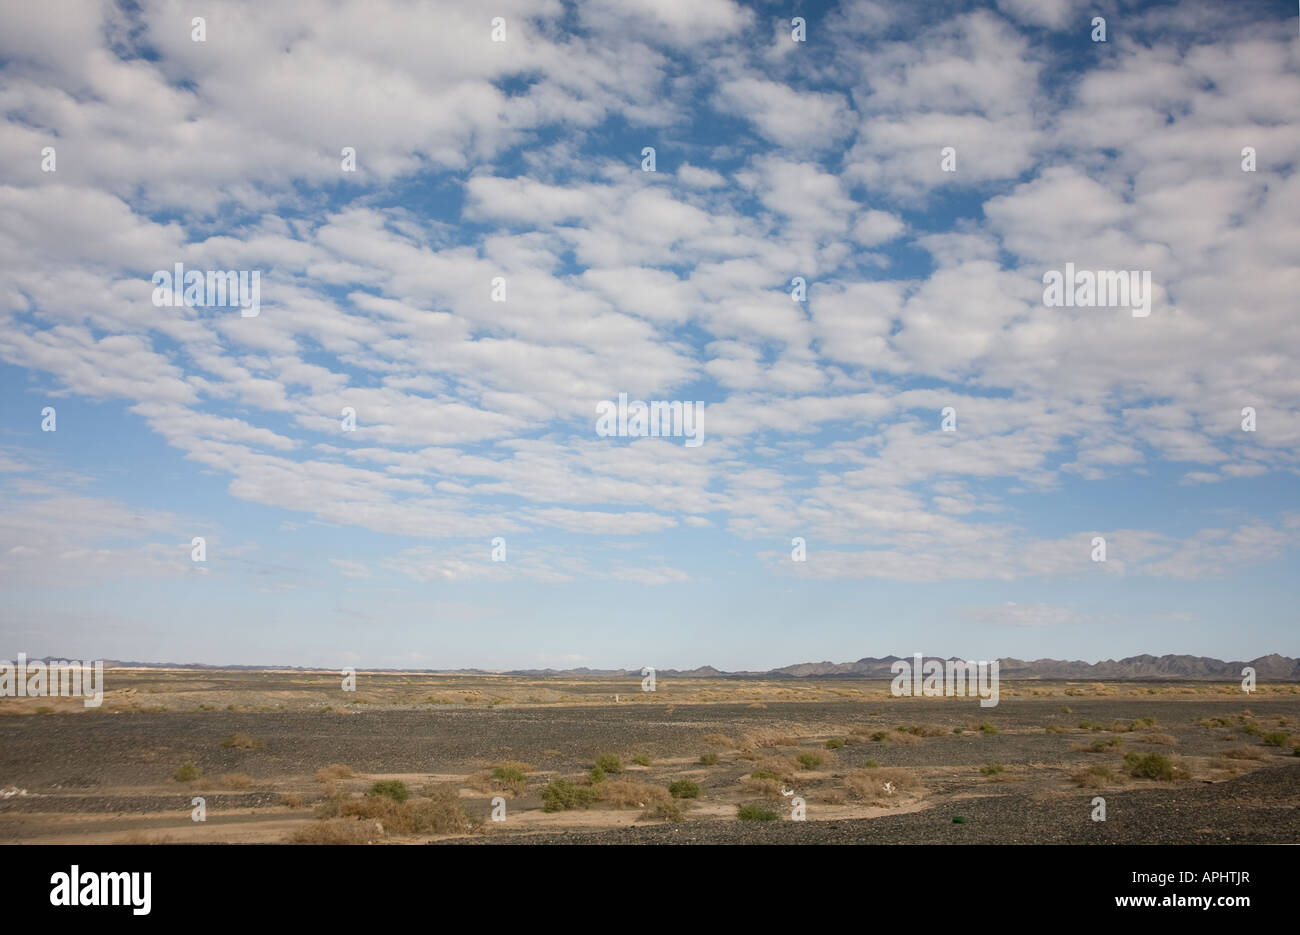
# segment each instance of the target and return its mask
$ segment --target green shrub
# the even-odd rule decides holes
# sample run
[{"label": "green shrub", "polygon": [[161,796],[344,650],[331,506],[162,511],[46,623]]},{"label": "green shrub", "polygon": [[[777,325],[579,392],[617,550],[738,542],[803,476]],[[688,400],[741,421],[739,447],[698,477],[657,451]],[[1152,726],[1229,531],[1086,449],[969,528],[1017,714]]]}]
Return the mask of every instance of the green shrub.
[{"label": "green shrub", "polygon": [[521,770],[515,767],[497,767],[493,773],[493,779],[508,784],[526,784],[527,780],[527,775]]},{"label": "green shrub", "polygon": [[685,779],[681,779],[670,784],[669,789],[670,795],[674,798],[697,798],[700,793],[700,787],[696,782]]},{"label": "green shrub", "polygon": [[547,812],[588,808],[597,799],[597,790],[589,786],[584,786],[565,779],[558,778],[551,781],[542,791],[543,810]]},{"label": "green shrub", "polygon": [[191,782],[200,778],[201,772],[192,761],[185,761],[176,771],[173,776],[173,779],[178,782]]},{"label": "green shrub", "polygon": [[1280,747],[1285,745],[1290,739],[1288,733],[1280,731],[1266,733],[1262,737],[1262,742],[1266,745]]},{"label": "green shrub", "polygon": [[602,770],[606,773],[618,774],[624,771],[624,765],[620,757],[615,754],[602,754],[597,757],[595,761],[596,767]]},{"label": "green shrub", "polygon": [[1130,753],[1125,755],[1124,762],[1128,768],[1130,775],[1139,778],[1147,778],[1164,781],[1171,781],[1175,779],[1177,774],[1172,762],[1166,757],[1160,754],[1152,753],[1146,754]]},{"label": "green shrub", "polygon": [[779,781],[782,778],[780,774],[774,771],[766,769],[756,769],[750,773],[750,779],[761,780],[775,780]]},{"label": "green shrub", "polygon": [[633,763],[645,767],[651,766],[652,758],[646,754],[637,754],[633,759]]},{"label": "green shrub", "polygon": [[374,783],[371,787],[368,794],[375,797],[385,797],[401,803],[410,798],[410,792],[405,783],[399,780],[382,780]]},{"label": "green shrub", "polygon": [[804,753],[799,755],[797,759],[803,769],[811,770],[822,765],[824,761],[822,757],[816,754],[810,753]]},{"label": "green shrub", "polygon": [[769,807],[760,803],[747,803],[738,807],[738,819],[749,821],[771,821],[779,819],[778,813]]},{"label": "green shrub", "polygon": [[980,770],[981,774],[988,776],[996,775],[1005,772],[1005,768],[1002,764],[994,763],[990,763],[981,767]]},{"label": "green shrub", "polygon": [[605,781],[606,777],[605,771],[599,766],[594,766],[590,772],[589,777],[589,783],[596,784]]},{"label": "green shrub", "polygon": [[700,756],[699,763],[706,766],[713,766],[718,764],[719,760],[717,753],[707,753]]},{"label": "green shrub", "polygon": [[982,722],[978,728],[983,734],[990,735],[997,734],[998,732],[997,728],[989,722]]},{"label": "green shrub", "polygon": [[884,742],[888,736],[888,732],[884,731],[877,731],[872,734],[870,739],[874,742]]},{"label": "green shrub", "polygon": [[842,748],[846,745],[846,740],[841,738],[832,738],[826,741],[825,745],[827,749],[834,750]]},{"label": "green shrub", "polygon": [[871,759],[867,759],[863,764],[863,768],[875,769],[880,767],[880,764],[876,761]]}]

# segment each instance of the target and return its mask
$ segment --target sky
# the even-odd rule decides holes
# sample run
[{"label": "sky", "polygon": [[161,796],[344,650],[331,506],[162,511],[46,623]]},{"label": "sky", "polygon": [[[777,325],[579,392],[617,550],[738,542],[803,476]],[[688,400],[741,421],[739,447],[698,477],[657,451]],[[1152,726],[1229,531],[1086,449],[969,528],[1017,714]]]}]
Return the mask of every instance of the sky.
[{"label": "sky", "polygon": [[[1185,653],[1235,660],[1300,652],[1300,317],[1300,23],[1289,1],[1130,3],[1107,0],[809,4],[702,0],[156,3],[3,4],[0,25],[0,656],[338,667],[715,667],[734,671],[886,654],[1081,659]],[[1125,306],[1048,304],[1044,275],[1074,269],[1150,273],[1150,315]],[[620,397],[698,406],[703,442],[597,432],[598,405]],[[154,276],[178,265],[259,276],[258,313],[228,303],[158,304]]]}]

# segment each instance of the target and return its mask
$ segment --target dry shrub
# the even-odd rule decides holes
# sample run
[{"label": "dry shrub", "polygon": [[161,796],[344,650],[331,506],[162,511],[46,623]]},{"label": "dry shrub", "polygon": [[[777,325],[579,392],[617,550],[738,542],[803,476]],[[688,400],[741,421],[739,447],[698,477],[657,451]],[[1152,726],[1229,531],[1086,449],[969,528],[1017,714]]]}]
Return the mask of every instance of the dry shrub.
[{"label": "dry shrub", "polygon": [[1232,759],[1242,759],[1259,760],[1265,758],[1265,754],[1256,748],[1240,746],[1222,752],[1220,756]]},{"label": "dry shrub", "polygon": [[667,802],[671,797],[667,789],[659,786],[628,780],[606,780],[598,785],[598,800],[616,808],[650,808]]},{"label": "dry shrub", "polygon": [[912,745],[920,742],[920,738],[916,735],[898,731],[887,731],[885,735],[883,742],[888,743],[902,745]]},{"label": "dry shrub", "polygon": [[755,778],[765,778],[788,782],[793,782],[801,766],[793,756],[768,755],[758,759],[751,773]]},{"label": "dry shrub", "polygon": [[900,728],[900,732],[919,737],[932,737],[945,736],[950,732],[948,728],[933,724],[924,724],[920,725],[912,725]]},{"label": "dry shrub", "polygon": [[637,820],[652,821],[663,821],[678,822],[684,820],[687,810],[687,804],[681,800],[669,798],[667,802],[659,802],[649,806],[643,811]]},{"label": "dry shrub", "polygon": [[[853,797],[877,805],[886,805],[895,803],[905,796],[918,796],[924,791],[913,771],[901,768],[853,769],[844,776],[844,788]],[[885,789],[886,782],[892,785],[892,793]]]},{"label": "dry shrub", "polygon": [[341,764],[335,763],[323,768],[319,769],[315,775],[316,780],[323,783],[341,779],[351,778],[355,776],[355,773],[351,767]]},{"label": "dry shrub", "polygon": [[253,779],[247,775],[242,773],[230,773],[221,775],[216,781],[216,786],[221,789],[235,790],[246,789],[253,785]]},{"label": "dry shrub", "polygon": [[1234,778],[1249,770],[1248,766],[1240,760],[1217,756],[1209,759],[1209,766],[1213,769],[1221,770],[1229,772]]},{"label": "dry shrub", "polygon": [[704,736],[703,740],[708,743],[736,750],[743,749],[746,745],[743,741],[735,739],[723,734],[717,733],[712,733]]},{"label": "dry shrub", "polygon": [[1082,788],[1100,789],[1123,784],[1123,778],[1107,766],[1100,764],[1094,764],[1076,772],[1070,776],[1074,783]]},{"label": "dry shrub", "polygon": [[248,734],[243,732],[234,732],[227,736],[221,743],[222,748],[247,750],[260,749],[266,745],[263,742],[255,739]]},{"label": "dry shrub", "polygon": [[288,793],[281,796],[281,803],[288,808],[300,808],[304,806],[305,802],[304,797],[297,793]]},{"label": "dry shrub", "polygon": [[382,832],[375,822],[362,820],[336,818],[312,823],[291,833],[286,839],[288,843],[312,845],[355,845],[372,843],[382,837]]},{"label": "dry shrub", "polygon": [[316,810],[321,819],[350,818],[372,819],[381,823],[385,833],[426,834],[444,834],[467,833],[475,826],[462,810],[456,788],[450,785],[431,785],[424,787],[424,795],[399,802],[386,796],[367,796],[356,798],[331,797]]},{"label": "dry shrub", "polygon": [[783,731],[772,728],[761,728],[744,733],[744,738],[748,745],[758,747],[799,746],[799,739]]},{"label": "dry shrub", "polygon": [[760,796],[766,799],[774,801],[781,799],[781,783],[775,779],[745,777],[742,781],[742,786],[747,794],[754,796]]},{"label": "dry shrub", "polygon": [[1140,742],[1159,745],[1173,745],[1177,743],[1176,738],[1168,734],[1162,733],[1148,733],[1139,738]]}]

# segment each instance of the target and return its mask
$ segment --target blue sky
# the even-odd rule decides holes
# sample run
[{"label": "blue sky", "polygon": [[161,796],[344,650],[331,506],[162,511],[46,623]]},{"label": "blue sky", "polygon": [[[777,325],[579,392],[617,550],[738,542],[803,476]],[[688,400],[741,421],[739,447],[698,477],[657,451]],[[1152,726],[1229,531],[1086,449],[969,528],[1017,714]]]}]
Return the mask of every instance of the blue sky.
[{"label": "blue sky", "polygon": [[[1300,287],[1300,30],[1294,5],[1278,2],[1144,4],[1071,0],[746,5],[724,0],[509,2],[486,13],[474,3],[212,4],[198,43],[186,3],[82,4],[76,16],[44,7],[0,11],[0,582],[0,655],[336,666],[757,668],[895,653],[1100,659],[1171,651],[1238,659],[1300,652],[1297,621]],[[1124,308],[1046,307],[1042,275],[1070,263],[1087,270],[1149,270],[1155,289],[1149,318]],[[260,271],[261,310],[155,307],[151,276],[180,262],[188,269]],[[597,435],[596,404],[619,397],[704,403],[704,443]],[[356,148],[357,172],[341,171],[342,147]],[[792,16],[806,19],[807,41],[791,41]],[[794,276],[807,280],[807,301],[791,301]],[[207,561],[190,560],[194,536],[206,539]],[[807,561],[791,560],[792,537],[807,541]],[[492,42],[492,15],[506,20],[505,42]],[[342,407],[356,409],[356,431],[341,430]],[[56,408],[57,430],[41,431],[43,408]],[[1091,560],[1095,536],[1106,538],[1107,561]],[[642,147],[655,147],[655,172],[642,171]]]}]

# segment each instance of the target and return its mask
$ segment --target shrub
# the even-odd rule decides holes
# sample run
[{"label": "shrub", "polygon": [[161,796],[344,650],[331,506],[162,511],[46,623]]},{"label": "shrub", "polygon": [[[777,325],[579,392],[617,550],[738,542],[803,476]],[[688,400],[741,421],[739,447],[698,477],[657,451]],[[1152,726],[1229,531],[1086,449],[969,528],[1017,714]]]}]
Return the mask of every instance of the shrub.
[{"label": "shrub", "polygon": [[871,759],[867,759],[863,764],[863,767],[869,769],[875,769],[879,768],[880,764],[876,761]]},{"label": "shrub", "polygon": [[633,763],[645,767],[651,766],[652,758],[646,754],[637,754],[633,759]]},{"label": "shrub", "polygon": [[1064,733],[1064,728],[1055,724],[1048,724],[1045,731],[1050,734],[1057,734]]},{"label": "shrub", "polygon": [[644,810],[638,820],[661,820],[675,822],[684,820],[687,808],[685,803],[674,799],[669,799],[668,801],[655,803]]},{"label": "shrub", "polygon": [[457,790],[452,784],[426,786],[423,797],[402,800],[386,795],[372,795],[357,799],[334,796],[317,808],[317,816],[323,819],[354,818],[374,820],[381,824],[385,833],[463,833],[471,830],[476,824],[466,816],[460,804]]},{"label": "shrub", "polygon": [[345,765],[335,763],[318,770],[314,777],[320,782],[329,782],[337,779],[350,778],[355,775],[353,769]]},{"label": "shrub", "polygon": [[982,722],[978,728],[979,731],[987,735],[997,734],[998,732],[997,728],[989,722]]},{"label": "shrub", "polygon": [[897,728],[898,732],[921,737],[934,737],[946,735],[949,731],[945,728],[937,725],[929,724],[915,725]]},{"label": "shrub", "polygon": [[227,736],[221,743],[222,748],[229,748],[246,750],[259,749],[265,746],[263,742],[256,740],[246,733],[240,732],[235,732]]},{"label": "shrub", "polygon": [[527,774],[516,766],[497,766],[492,773],[492,780],[497,783],[507,788],[515,795],[522,795],[527,789]]},{"label": "shrub", "polygon": [[1130,753],[1125,755],[1124,762],[1129,771],[1130,775],[1139,778],[1147,778],[1163,781],[1171,781],[1176,778],[1176,771],[1171,761],[1166,757],[1160,754],[1151,753],[1147,754]]},{"label": "shrub", "polygon": [[873,767],[851,771],[844,776],[844,787],[849,794],[874,804],[890,804],[898,801],[898,792],[921,792],[915,775],[908,770],[900,768],[885,768]]},{"label": "shrub", "polygon": [[1149,733],[1138,738],[1142,743],[1161,745],[1174,745],[1178,741],[1171,735],[1163,733]]},{"label": "shrub", "polygon": [[618,808],[631,807],[645,808],[662,802],[670,798],[668,791],[659,786],[628,780],[610,780],[600,784],[596,791],[599,800]]},{"label": "shrub", "polygon": [[584,786],[565,779],[558,778],[553,780],[542,790],[543,810],[547,812],[589,808],[596,800],[598,791],[590,786]]},{"label": "shrub", "polygon": [[1095,764],[1073,774],[1071,778],[1079,786],[1085,788],[1104,788],[1121,781],[1121,777],[1105,765]]},{"label": "shrub", "polygon": [[1280,731],[1265,733],[1260,740],[1266,745],[1280,747],[1286,745],[1290,739],[1288,733]]},{"label": "shrub", "polygon": [[811,770],[822,765],[824,761],[822,757],[816,754],[810,753],[803,753],[798,756],[798,761],[802,769]]},{"label": "shrub", "polygon": [[1221,756],[1233,759],[1250,759],[1256,760],[1264,758],[1264,753],[1256,748],[1242,746],[1223,751]]},{"label": "shrub", "polygon": [[748,803],[738,806],[738,819],[748,821],[773,821],[778,819],[778,813],[769,807],[760,803]]},{"label": "shrub", "polygon": [[768,769],[755,769],[750,774],[750,778],[758,780],[766,780],[779,781],[782,777],[778,772]]},{"label": "shrub", "polygon": [[312,845],[355,845],[371,843],[380,836],[380,832],[373,821],[361,821],[346,819],[327,819],[294,831],[287,837],[288,843]]},{"label": "shrub", "polygon": [[604,782],[606,778],[606,772],[599,765],[592,768],[589,774],[589,783],[596,784]]},{"label": "shrub", "polygon": [[994,763],[990,763],[981,767],[980,771],[982,775],[989,776],[997,775],[1005,772],[1005,768],[1002,764]]},{"label": "shrub", "polygon": [[198,780],[202,773],[192,761],[185,761],[176,771],[173,775],[173,779],[178,782],[192,782]]},{"label": "shrub", "polygon": [[719,758],[716,753],[708,753],[700,755],[699,764],[707,766],[713,766],[718,764]]},{"label": "shrub", "polygon": [[406,802],[410,797],[410,792],[405,783],[399,780],[381,780],[374,783],[368,792],[369,796],[389,798],[398,803]]},{"label": "shrub", "polygon": [[605,773],[609,773],[616,774],[624,771],[624,765],[620,757],[615,754],[603,754],[596,757],[595,766],[600,769]]},{"label": "shrub", "polygon": [[682,779],[672,782],[669,786],[669,792],[672,798],[697,798],[700,793],[700,786],[696,782],[686,779]]},{"label": "shrub", "polygon": [[831,738],[826,741],[825,747],[830,750],[834,750],[842,748],[846,745],[846,740],[842,738]]},{"label": "shrub", "polygon": [[763,778],[755,778],[751,776],[742,779],[742,785],[746,793],[759,796],[772,801],[780,801],[783,797],[781,793],[782,785],[778,780]]},{"label": "shrub", "polygon": [[253,784],[252,778],[245,774],[241,773],[228,773],[219,777],[216,784],[221,788],[234,790],[250,788]]}]

